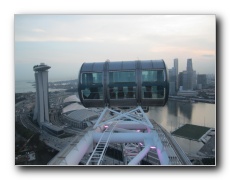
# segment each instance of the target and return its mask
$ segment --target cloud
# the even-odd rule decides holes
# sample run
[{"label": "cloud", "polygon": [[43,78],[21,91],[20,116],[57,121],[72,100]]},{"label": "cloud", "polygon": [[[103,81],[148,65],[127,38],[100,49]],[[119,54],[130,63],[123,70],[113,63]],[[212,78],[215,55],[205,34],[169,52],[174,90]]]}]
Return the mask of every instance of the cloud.
[{"label": "cloud", "polygon": [[32,30],[33,32],[40,33],[45,33],[46,31],[42,29],[38,28],[36,28]]},{"label": "cloud", "polygon": [[215,55],[211,54],[203,54],[202,57],[209,58],[215,58]]},{"label": "cloud", "polygon": [[43,61],[52,64],[58,64],[64,61],[66,64],[87,61],[103,61],[107,59],[114,60],[129,60],[138,58],[143,59],[164,59],[170,63],[175,57],[179,58],[181,63],[190,57],[198,61],[213,61],[215,65],[215,57],[216,51],[215,46],[216,42],[215,23],[215,16],[197,15],[173,15],[169,16],[161,15],[38,15],[34,16],[30,15],[15,16],[15,62],[21,62],[25,61],[38,63]]}]

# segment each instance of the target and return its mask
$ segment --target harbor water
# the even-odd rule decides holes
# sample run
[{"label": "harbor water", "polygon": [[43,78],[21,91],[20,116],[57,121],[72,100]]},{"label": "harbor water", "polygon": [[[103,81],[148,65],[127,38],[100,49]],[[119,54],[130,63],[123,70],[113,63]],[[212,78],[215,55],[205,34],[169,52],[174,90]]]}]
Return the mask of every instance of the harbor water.
[{"label": "harbor water", "polygon": [[[185,124],[191,124],[195,125],[208,127],[216,129],[216,105],[214,104],[204,103],[200,103],[182,102],[174,100],[169,100],[165,106],[163,107],[150,107],[149,111],[147,114],[150,120],[152,119],[154,120],[163,127],[169,132],[173,132],[174,131]],[[173,136],[174,138],[184,151],[189,154],[196,154],[204,144],[201,142],[190,140]]]},{"label": "harbor water", "polygon": [[[150,120],[152,119],[165,128],[168,132],[172,132],[185,124],[190,124],[208,127],[216,129],[216,104],[203,103],[199,102],[195,103],[189,102],[182,102],[174,100],[168,100],[167,104],[163,107],[150,107],[149,111],[147,114]],[[194,154],[199,151],[200,148],[204,145],[203,143],[173,136],[177,142],[185,152],[190,154]],[[36,92],[35,86],[33,81],[15,81],[15,93]],[[58,89],[49,89],[49,92],[60,90]]]},{"label": "harbor water", "polygon": [[[23,93],[32,92],[36,92],[35,83],[34,81],[15,81],[15,93]],[[60,91],[64,91],[67,89],[53,89],[49,88],[48,90],[49,92]]]}]

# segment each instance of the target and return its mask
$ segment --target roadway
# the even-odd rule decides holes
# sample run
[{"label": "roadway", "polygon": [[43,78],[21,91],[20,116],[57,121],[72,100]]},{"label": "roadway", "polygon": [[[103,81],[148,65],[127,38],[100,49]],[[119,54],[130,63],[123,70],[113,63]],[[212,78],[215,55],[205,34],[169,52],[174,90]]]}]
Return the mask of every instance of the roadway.
[{"label": "roadway", "polygon": [[62,161],[70,152],[77,144],[85,134],[86,133],[93,127],[89,127],[84,130],[83,130],[78,134],[69,142],[68,143],[57,155],[53,158],[52,159],[48,164],[49,165],[60,165]]},{"label": "roadway", "polygon": [[42,131],[40,136],[40,140],[46,143],[46,145],[50,146],[51,147],[56,150],[60,151],[64,148],[73,140],[74,136],[63,138],[59,138],[48,133],[44,131]]}]

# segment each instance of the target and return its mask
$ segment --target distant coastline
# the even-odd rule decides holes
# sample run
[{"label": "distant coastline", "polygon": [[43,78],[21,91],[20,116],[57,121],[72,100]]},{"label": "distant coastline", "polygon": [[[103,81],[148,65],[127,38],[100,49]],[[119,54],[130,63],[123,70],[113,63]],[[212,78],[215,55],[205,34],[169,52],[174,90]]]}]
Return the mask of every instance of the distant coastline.
[{"label": "distant coastline", "polygon": [[33,86],[34,81],[33,83],[33,81],[28,81],[29,80],[25,81],[15,81],[15,93],[23,93],[32,92],[36,92],[35,86]]},{"label": "distant coastline", "polygon": [[208,103],[215,104],[215,100],[211,99],[198,98],[192,97],[188,98],[184,98],[179,96],[177,97],[169,97],[169,100],[172,100],[182,102],[189,102],[194,103],[199,102]]},{"label": "distant coastline", "polygon": [[[49,92],[60,91],[64,91],[73,89],[77,89],[77,79],[73,80],[59,81],[53,82],[49,82]],[[36,86],[35,81],[31,81],[25,80],[26,81],[19,80],[21,81],[15,81],[15,93],[21,93],[36,92]]]}]

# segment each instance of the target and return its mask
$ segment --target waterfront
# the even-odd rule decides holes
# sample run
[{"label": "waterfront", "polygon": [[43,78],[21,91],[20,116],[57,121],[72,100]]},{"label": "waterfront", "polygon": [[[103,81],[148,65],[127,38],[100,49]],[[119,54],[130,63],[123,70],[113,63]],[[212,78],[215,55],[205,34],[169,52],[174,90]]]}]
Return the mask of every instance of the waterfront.
[{"label": "waterfront", "polygon": [[36,92],[35,86],[33,86],[34,82],[35,81],[15,81],[15,93],[21,93],[32,92]]},{"label": "waterfront", "polygon": [[[168,100],[167,104],[163,107],[150,107],[149,111],[147,114],[149,118],[154,120],[163,127],[169,132],[173,131],[185,124],[191,124],[195,125],[204,126],[216,129],[216,104],[202,103],[199,102],[195,103],[189,101],[185,102],[174,100]],[[174,138],[186,153],[192,155],[196,154],[204,145],[202,142],[198,142],[186,139],[173,136]],[[31,92],[35,92],[35,89],[32,82],[24,82],[24,89],[27,89],[26,92],[30,91]],[[19,83],[19,87],[16,83],[16,88],[23,87],[23,83]],[[25,86],[29,86],[34,88],[34,91],[32,91]],[[57,89],[51,89],[54,90],[59,90]]]},{"label": "waterfront", "polygon": [[[33,81],[15,81],[15,93],[21,93],[32,92],[36,92],[36,89],[34,85],[36,83]],[[61,91],[65,91],[66,89],[51,88],[47,89],[50,91],[48,92]]]},{"label": "waterfront", "polygon": [[[168,132],[171,132],[185,124],[191,124],[195,125],[204,126],[217,129],[216,128],[216,104],[202,103],[180,102],[179,101],[169,100],[165,106],[163,107],[150,107],[150,109],[148,113],[147,114],[150,119],[154,119],[157,123],[164,127]],[[203,144],[202,142],[198,142],[186,139],[173,136],[185,152],[190,154],[194,154],[198,151],[199,151]]]}]

